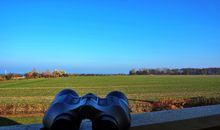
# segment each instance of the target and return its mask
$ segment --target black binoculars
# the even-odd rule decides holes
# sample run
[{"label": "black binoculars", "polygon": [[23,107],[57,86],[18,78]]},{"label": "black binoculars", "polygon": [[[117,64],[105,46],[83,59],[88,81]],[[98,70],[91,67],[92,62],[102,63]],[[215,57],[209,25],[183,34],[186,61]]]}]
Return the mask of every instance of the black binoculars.
[{"label": "black binoculars", "polygon": [[43,120],[43,124],[44,130],[80,130],[80,125],[83,119],[87,119],[91,120],[92,124],[92,130],[129,130],[130,126],[131,119],[130,112],[128,106],[128,100],[126,96],[121,92],[117,91],[113,91],[108,94],[105,98],[101,98],[91,93],[89,93],[81,97],[74,91],[70,89],[64,89],[58,93],[45,114]]}]

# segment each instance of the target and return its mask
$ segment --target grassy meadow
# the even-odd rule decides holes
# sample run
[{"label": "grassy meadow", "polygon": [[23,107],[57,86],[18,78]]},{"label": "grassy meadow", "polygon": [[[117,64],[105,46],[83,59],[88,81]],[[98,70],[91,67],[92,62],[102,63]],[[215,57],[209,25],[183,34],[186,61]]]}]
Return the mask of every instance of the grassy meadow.
[{"label": "grassy meadow", "polygon": [[[0,113],[1,111],[1,107],[8,108],[14,106],[15,111],[21,111],[21,113],[15,114],[1,112],[4,113],[0,117],[4,117],[10,119],[19,123],[37,123],[41,122],[42,115],[42,106],[44,110],[45,110],[57,92],[64,88],[70,88],[74,90],[81,95],[91,92],[103,97],[109,92],[113,90],[119,90],[124,92],[128,97],[131,104],[134,100],[141,100],[154,101],[159,100],[165,98],[175,98],[173,99],[196,97],[202,96],[207,97],[220,97],[220,76],[205,76],[199,75],[201,76],[74,76],[63,78],[53,78],[47,79],[43,78],[39,79],[17,80],[4,81],[0,81]],[[18,110],[20,106],[24,107],[28,107],[32,113],[26,114],[24,111],[22,114],[22,109]],[[0,118],[0,125],[7,125],[7,121],[6,123]]]}]

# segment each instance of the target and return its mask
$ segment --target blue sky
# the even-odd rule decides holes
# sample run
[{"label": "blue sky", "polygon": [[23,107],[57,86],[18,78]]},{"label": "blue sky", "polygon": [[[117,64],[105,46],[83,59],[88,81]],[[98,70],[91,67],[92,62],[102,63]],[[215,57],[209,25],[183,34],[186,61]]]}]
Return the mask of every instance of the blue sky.
[{"label": "blue sky", "polygon": [[86,0],[82,1],[64,0],[46,0],[2,0],[0,3],[0,74],[5,71],[21,73],[32,70],[33,67],[39,70],[54,69],[63,69],[72,73],[126,73],[133,68],[162,68],[166,67],[171,68],[198,67],[220,67],[220,0],[127,0]]}]

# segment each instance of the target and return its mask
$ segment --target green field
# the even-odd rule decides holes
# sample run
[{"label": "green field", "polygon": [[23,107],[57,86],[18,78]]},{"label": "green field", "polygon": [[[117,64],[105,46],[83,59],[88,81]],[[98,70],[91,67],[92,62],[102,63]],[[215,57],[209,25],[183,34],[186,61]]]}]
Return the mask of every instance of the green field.
[{"label": "green field", "polygon": [[[78,92],[80,96],[81,95],[91,92],[103,97],[105,95],[110,91],[115,90],[119,90],[125,93],[132,102],[133,99],[150,100],[158,100],[164,98],[183,98],[203,96],[208,97],[220,97],[220,76],[73,76],[71,77],[62,78],[40,79],[19,80],[1,81],[0,84],[0,106],[21,105],[30,104],[44,104],[48,105],[51,101],[56,93],[65,88],[71,88]],[[30,116],[26,117],[21,115],[17,116],[9,115],[2,115],[2,117],[7,117],[19,123],[37,123],[41,121],[41,116]],[[4,124],[0,119],[0,125]]]}]

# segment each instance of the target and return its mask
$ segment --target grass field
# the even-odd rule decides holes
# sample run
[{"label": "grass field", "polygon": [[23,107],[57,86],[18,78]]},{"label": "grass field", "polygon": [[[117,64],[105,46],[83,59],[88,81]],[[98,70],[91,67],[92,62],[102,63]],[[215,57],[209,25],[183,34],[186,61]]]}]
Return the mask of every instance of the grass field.
[{"label": "grass field", "polygon": [[[91,92],[103,97],[105,95],[110,91],[115,90],[119,90],[125,93],[128,97],[130,102],[135,99],[148,100],[158,100],[164,98],[185,98],[202,96],[209,97],[220,97],[220,76],[80,76],[76,77],[72,77],[61,78],[41,79],[18,80],[2,81],[0,83],[0,106],[16,106],[16,107],[28,105],[34,105],[29,109],[39,109],[35,105],[49,105],[55,94],[64,88],[71,88],[78,92],[80,96],[81,95]],[[1,117],[6,117],[15,121],[19,123],[37,123],[41,122],[42,114],[36,115],[37,114],[30,115],[32,114],[6,115],[0,115]],[[0,120],[0,125],[8,124]]]}]

